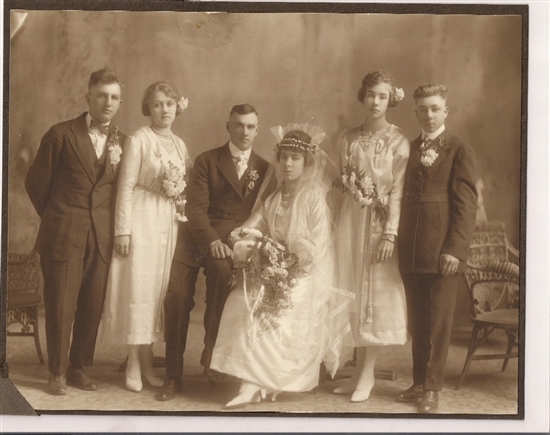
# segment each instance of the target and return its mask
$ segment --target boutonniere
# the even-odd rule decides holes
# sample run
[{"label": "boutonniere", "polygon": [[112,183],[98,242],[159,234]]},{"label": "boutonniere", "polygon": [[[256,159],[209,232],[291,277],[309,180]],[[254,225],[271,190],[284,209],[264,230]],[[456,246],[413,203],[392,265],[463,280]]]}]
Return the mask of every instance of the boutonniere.
[{"label": "boutonniere", "polygon": [[116,171],[118,165],[121,159],[122,149],[119,142],[118,131],[118,127],[115,126],[110,136],[107,144],[108,148],[109,156],[109,162],[112,166],[114,171]]},{"label": "boutonniere", "polygon": [[260,178],[256,169],[253,169],[248,172],[246,185],[245,198],[249,193],[255,189],[255,182]]},{"label": "boutonniere", "polygon": [[431,148],[424,151],[422,151],[421,158],[421,160],[420,158],[422,164],[427,167],[431,167],[438,157],[440,155],[432,148]]}]

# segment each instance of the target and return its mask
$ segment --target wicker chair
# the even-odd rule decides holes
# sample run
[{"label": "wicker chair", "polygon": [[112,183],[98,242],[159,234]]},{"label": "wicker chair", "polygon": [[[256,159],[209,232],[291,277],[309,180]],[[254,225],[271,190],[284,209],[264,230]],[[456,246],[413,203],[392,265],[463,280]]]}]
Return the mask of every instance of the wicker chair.
[{"label": "wicker chair", "polygon": [[7,336],[27,336],[34,337],[37,352],[40,363],[43,364],[44,360],[40,344],[39,334],[38,305],[41,300],[39,290],[41,278],[40,265],[40,259],[39,255],[36,251],[32,251],[29,255],[8,253],[8,267],[7,271],[8,293],[7,297],[8,307],[7,326],[14,324],[21,324],[21,332],[15,332],[7,331]]},{"label": "wicker chair", "polygon": [[[516,263],[519,257],[519,252],[512,247],[506,237],[505,228],[503,222],[478,222],[476,226],[470,251],[467,270],[463,275],[469,294],[473,328],[469,347],[464,366],[455,388],[458,390],[463,381],[472,361],[476,360],[503,359],[502,371],[504,371],[510,358],[518,357],[518,351],[512,351],[518,340],[519,313],[518,309],[519,291],[519,267]],[[506,353],[475,355],[476,351],[486,342],[490,334],[497,329],[504,330],[508,339]]]}]

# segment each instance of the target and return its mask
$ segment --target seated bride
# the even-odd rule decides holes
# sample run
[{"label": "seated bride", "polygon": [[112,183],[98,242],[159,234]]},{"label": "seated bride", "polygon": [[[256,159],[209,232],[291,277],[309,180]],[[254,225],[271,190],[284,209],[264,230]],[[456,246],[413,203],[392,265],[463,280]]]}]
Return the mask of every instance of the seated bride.
[{"label": "seated bride", "polygon": [[284,128],[271,128],[277,139],[275,170],[280,185],[263,203],[257,204],[255,211],[246,223],[232,232],[230,241],[234,243],[234,261],[239,279],[233,287],[225,305],[210,368],[241,379],[239,394],[224,407],[234,408],[258,401],[270,394],[273,401],[281,391],[294,392],[309,391],[318,385],[320,366],[323,362],[333,377],[343,357],[342,350],[349,336],[351,343],[348,307],[352,306],[353,294],[332,287],[334,262],[330,215],[326,197],[331,182],[323,175],[328,156],[318,147],[325,135],[319,128],[303,124],[292,124]]}]

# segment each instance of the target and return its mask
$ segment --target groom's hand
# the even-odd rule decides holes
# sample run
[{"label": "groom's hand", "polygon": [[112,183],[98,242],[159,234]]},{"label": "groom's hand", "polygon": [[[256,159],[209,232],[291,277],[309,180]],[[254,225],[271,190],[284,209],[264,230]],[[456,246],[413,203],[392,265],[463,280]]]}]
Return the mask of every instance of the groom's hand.
[{"label": "groom's hand", "polygon": [[116,253],[122,257],[127,257],[129,253],[130,247],[130,236],[128,235],[121,235],[119,236],[115,236],[114,241],[114,249]]},{"label": "groom's hand", "polygon": [[453,275],[457,272],[460,260],[457,258],[449,254],[440,254],[440,264],[439,266],[440,272],[443,276]]},{"label": "groom's hand", "polygon": [[230,258],[232,255],[232,251],[229,247],[229,246],[223,243],[219,239],[212,242],[211,242],[210,246],[210,250],[211,254],[214,259],[221,259]]}]

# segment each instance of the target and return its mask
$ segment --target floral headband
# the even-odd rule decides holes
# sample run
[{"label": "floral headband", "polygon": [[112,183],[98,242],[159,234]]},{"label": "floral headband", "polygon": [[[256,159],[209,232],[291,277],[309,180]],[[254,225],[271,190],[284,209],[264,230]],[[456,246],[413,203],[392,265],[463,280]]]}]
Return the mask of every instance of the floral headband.
[{"label": "floral headband", "polygon": [[177,107],[181,110],[179,111],[184,111],[188,106],[188,99],[182,96],[178,101],[177,103]]},{"label": "floral headband", "polygon": [[[281,147],[296,148],[306,152],[316,153],[319,149],[319,145],[326,135],[322,129],[316,126],[310,125],[306,123],[298,124],[300,123],[290,123],[285,127],[279,126],[271,128],[271,131],[277,140],[276,151]],[[313,139],[308,143],[296,138],[285,138],[285,135],[292,131],[301,131],[307,134]]]}]

